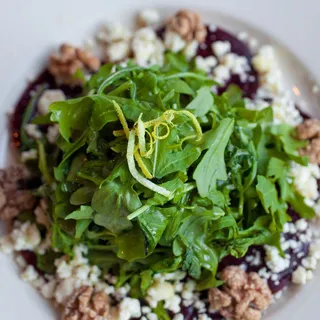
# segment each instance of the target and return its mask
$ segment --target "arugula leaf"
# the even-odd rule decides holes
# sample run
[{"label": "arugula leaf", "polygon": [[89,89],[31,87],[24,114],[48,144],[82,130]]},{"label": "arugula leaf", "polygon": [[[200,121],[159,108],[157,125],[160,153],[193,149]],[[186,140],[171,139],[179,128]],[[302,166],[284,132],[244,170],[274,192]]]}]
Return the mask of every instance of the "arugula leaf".
[{"label": "arugula leaf", "polygon": [[134,226],[131,230],[121,235],[116,238],[116,243],[118,248],[117,255],[119,258],[124,259],[128,261],[132,261],[140,258],[144,258],[146,254],[145,253],[144,236],[141,229],[137,226]]},{"label": "arugula leaf", "polygon": [[171,318],[167,312],[164,307],[164,303],[162,302],[158,302],[157,307],[153,309],[153,314],[154,312],[157,316],[159,320],[170,320]]},{"label": "arugula leaf", "polygon": [[263,176],[258,176],[258,183],[256,187],[259,197],[260,198],[266,212],[270,213],[274,213],[275,212],[279,209],[279,205],[277,191],[275,185],[269,180]]},{"label": "arugula leaf", "polygon": [[93,215],[94,211],[91,206],[81,206],[79,210],[76,210],[71,213],[65,218],[66,220],[71,219],[78,220],[87,219],[91,219]]},{"label": "arugula leaf", "polygon": [[195,98],[187,105],[186,109],[192,110],[197,117],[201,117],[207,114],[211,108],[214,102],[212,93],[210,87],[201,87],[197,92],[197,94]]},{"label": "arugula leaf", "polygon": [[168,223],[167,217],[163,213],[162,215],[162,210],[167,210],[154,207],[152,207],[138,217],[139,224],[145,235],[148,242],[148,253],[152,252],[158,243]]},{"label": "arugula leaf", "polygon": [[217,180],[227,180],[227,175],[225,165],[224,156],[224,152],[228,142],[233,130],[234,121],[230,119],[223,119],[219,125],[215,130],[214,141],[196,168],[193,177],[196,181],[199,194],[203,197],[206,197],[209,193],[209,192],[215,188]]},{"label": "arugula leaf", "polygon": [[141,206],[140,200],[137,194],[133,189],[131,185],[124,185],[121,183],[114,181],[108,181],[98,190],[94,194],[92,201],[92,207],[97,213],[93,216],[94,221],[97,225],[102,226],[115,233],[119,233],[132,227],[132,223],[127,219],[127,216]]},{"label": "arugula leaf", "polygon": [[77,220],[76,223],[75,239],[79,240],[82,236],[85,231],[86,231],[90,224],[92,220],[90,219],[80,219],[82,220]]}]

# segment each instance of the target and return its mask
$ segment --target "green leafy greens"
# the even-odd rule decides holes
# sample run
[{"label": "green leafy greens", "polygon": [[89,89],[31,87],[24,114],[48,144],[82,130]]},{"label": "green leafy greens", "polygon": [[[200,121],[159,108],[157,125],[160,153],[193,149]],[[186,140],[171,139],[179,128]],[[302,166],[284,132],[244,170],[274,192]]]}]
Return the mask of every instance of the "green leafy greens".
[{"label": "green leafy greens", "polygon": [[[105,65],[87,82],[83,96],[76,99],[56,102],[51,105],[51,121],[58,123],[60,134],[54,164],[45,153],[46,145],[40,142],[40,168],[48,186],[56,186],[51,189],[53,247],[71,255],[73,245],[84,242],[89,248],[88,259],[106,272],[112,270],[119,273],[122,279],[142,286],[135,294],[145,291],[152,282],[152,273],[173,271],[180,268],[199,281],[199,289],[219,284],[215,278],[219,262],[227,255],[242,257],[251,245],[267,244],[278,246],[283,224],[291,219],[286,213],[289,203],[304,217],[311,218],[314,214],[312,209],[306,206],[288,178],[291,160],[306,165],[308,160],[299,156],[298,150],[303,144],[294,139],[291,126],[273,124],[272,108],[256,111],[246,109],[240,89],[232,86],[220,97],[210,90],[216,84],[181,56],[170,53],[166,57],[165,67],[140,68],[129,61],[127,67]],[[160,304],[155,310],[161,319],[168,319]]]}]

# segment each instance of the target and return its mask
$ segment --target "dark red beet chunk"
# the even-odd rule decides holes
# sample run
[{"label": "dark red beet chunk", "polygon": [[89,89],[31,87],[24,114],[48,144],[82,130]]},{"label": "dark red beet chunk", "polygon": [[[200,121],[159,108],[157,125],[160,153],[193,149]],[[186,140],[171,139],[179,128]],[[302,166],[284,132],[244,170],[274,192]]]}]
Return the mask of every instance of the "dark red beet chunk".
[{"label": "dark red beet chunk", "polygon": [[240,56],[245,56],[248,60],[251,68],[248,74],[248,80],[242,83],[238,75],[233,75],[224,87],[219,88],[218,93],[220,94],[224,92],[227,87],[231,84],[235,84],[239,86],[242,90],[245,97],[254,98],[258,89],[259,85],[259,79],[257,74],[253,68],[251,64],[252,54],[250,50],[246,44],[230,33],[218,28],[213,32],[207,27],[208,33],[205,43],[200,45],[197,54],[203,57],[207,57],[213,55],[211,47],[212,43],[219,41],[226,41],[230,42],[231,46],[231,52],[236,54]]}]

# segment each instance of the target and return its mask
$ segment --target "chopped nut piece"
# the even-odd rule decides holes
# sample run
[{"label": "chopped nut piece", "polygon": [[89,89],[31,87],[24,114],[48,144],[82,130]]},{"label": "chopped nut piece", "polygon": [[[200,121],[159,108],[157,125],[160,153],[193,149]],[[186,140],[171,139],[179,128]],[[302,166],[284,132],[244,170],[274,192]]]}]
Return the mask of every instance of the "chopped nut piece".
[{"label": "chopped nut piece", "polygon": [[26,170],[23,166],[17,165],[18,166],[13,166],[6,169],[0,170],[0,218],[4,220],[8,220],[12,219],[18,215],[21,211],[30,210],[34,207],[36,200],[29,190],[18,190],[17,185],[18,181],[25,178],[29,175]]},{"label": "chopped nut piece", "polygon": [[266,283],[257,273],[253,272],[248,274],[238,267],[234,266],[229,266],[224,269],[221,274],[221,279],[225,282],[221,289],[214,288],[209,291],[209,301],[212,307],[220,312],[222,316],[228,319],[247,320],[258,320],[261,318],[261,314],[263,310],[267,309],[271,302],[272,296],[270,289]]},{"label": "chopped nut piece", "polygon": [[308,156],[311,163],[320,164],[320,120],[314,119],[309,119],[307,120],[297,127],[296,131],[297,133],[297,137],[302,140],[308,139],[311,140],[308,145],[304,148],[300,150],[300,154],[304,156]]},{"label": "chopped nut piece", "polygon": [[247,280],[245,271],[244,271],[238,267],[234,266],[232,266],[225,268],[222,272],[221,276],[221,280],[225,281],[228,286],[233,289],[238,289],[242,288],[245,284]]},{"label": "chopped nut piece", "polygon": [[231,305],[232,301],[231,297],[226,293],[216,288],[214,288],[209,291],[209,300],[211,304],[214,309],[219,310],[222,308],[223,308],[227,307]]},{"label": "chopped nut piece", "polygon": [[298,138],[302,140],[314,138],[316,136],[320,133],[320,120],[314,119],[308,119],[297,127],[296,129]]},{"label": "chopped nut piece", "polygon": [[304,148],[300,150],[300,154],[304,156],[308,156],[311,163],[320,164],[320,137],[318,138],[316,138],[312,139],[310,143]]},{"label": "chopped nut piece", "polygon": [[60,46],[59,54],[51,55],[48,68],[51,74],[55,77],[57,81],[64,84],[75,85],[82,85],[83,79],[76,77],[74,77],[75,73],[79,70],[87,72],[93,71],[97,71],[101,63],[99,59],[90,53],[86,51],[79,48],[76,48],[68,44],[64,44]]},{"label": "chopped nut piece", "polygon": [[207,35],[207,30],[204,24],[202,23],[198,14],[192,11],[188,10],[182,10],[177,12],[175,16],[170,19],[167,26],[169,30],[175,32],[181,36],[185,40],[189,42],[193,40],[197,40],[199,42],[204,42]]},{"label": "chopped nut piece", "polygon": [[87,286],[83,286],[75,291],[67,300],[65,304],[62,316],[62,320],[98,320],[106,318],[109,312],[110,306],[108,296],[103,292],[94,293],[93,287]]}]

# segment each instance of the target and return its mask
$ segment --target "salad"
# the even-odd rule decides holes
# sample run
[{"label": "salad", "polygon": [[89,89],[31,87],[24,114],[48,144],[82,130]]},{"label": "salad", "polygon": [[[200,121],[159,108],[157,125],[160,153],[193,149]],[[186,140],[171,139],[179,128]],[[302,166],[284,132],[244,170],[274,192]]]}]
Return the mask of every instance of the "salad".
[{"label": "salad", "polygon": [[213,25],[205,25],[197,13],[183,9],[162,22],[157,11],[149,9],[140,12],[137,31],[130,30],[117,23],[105,25],[93,40],[82,49],[64,43],[56,54],[50,56],[46,70],[28,86],[11,116],[12,146],[18,152],[19,164],[1,170],[0,217],[9,223],[8,233],[0,241],[0,251],[13,255],[21,270],[21,278],[28,282],[57,307],[63,320],[139,319],[143,320],[224,319],[254,320],[262,318],[264,312],[292,284],[301,285],[312,279],[320,254],[317,233],[311,228],[320,212],[318,187],[320,156],[320,122],[301,113],[283,84],[274,49],[270,46],[259,47],[255,40],[243,32],[236,36]]}]

